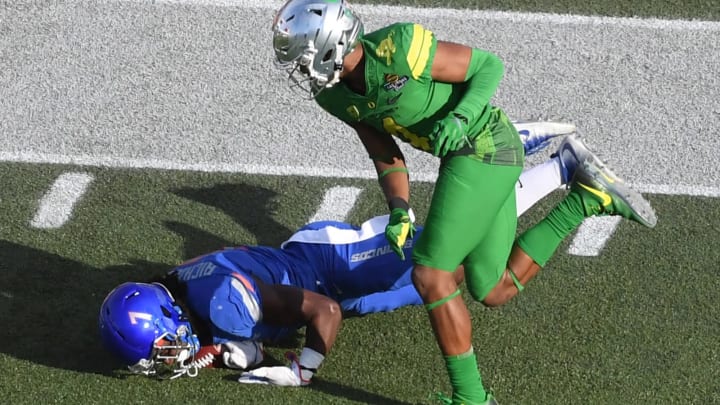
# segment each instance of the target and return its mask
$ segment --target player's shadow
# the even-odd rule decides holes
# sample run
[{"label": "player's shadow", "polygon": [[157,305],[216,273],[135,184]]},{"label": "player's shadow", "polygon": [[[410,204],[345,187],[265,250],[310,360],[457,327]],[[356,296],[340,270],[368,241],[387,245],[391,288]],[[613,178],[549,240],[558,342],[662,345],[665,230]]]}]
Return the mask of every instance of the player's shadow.
[{"label": "player's shadow", "polygon": [[[282,224],[278,223],[274,218],[276,192],[265,188],[253,185],[228,183],[206,188],[183,188],[172,191],[178,196],[217,208],[233,219],[237,224],[255,233],[257,238],[255,243],[259,245],[277,247],[292,234],[292,230]],[[196,251],[195,246],[206,246],[205,241],[194,239],[191,241],[196,244],[191,247],[191,251]],[[218,248],[216,247],[205,252]]]},{"label": "player's shadow", "polygon": [[183,255],[184,259],[190,259],[205,254],[221,249],[232,246],[237,245],[237,243],[202,230],[187,224],[181,222],[171,221],[164,222],[165,228],[181,236],[183,243]]},{"label": "player's shadow", "polygon": [[[106,375],[126,376],[119,362],[101,346],[98,330],[99,309],[103,299],[113,288],[126,281],[147,281],[165,273],[173,267],[169,264],[140,261],[104,268],[98,268],[48,252],[6,241],[0,240],[0,340],[0,352],[12,357],[55,368]],[[191,226],[177,222],[167,222],[166,227],[180,236],[184,242],[184,258],[190,258],[228,245],[228,241]],[[285,342],[288,348],[299,342],[300,337],[294,337]]]},{"label": "player's shadow", "polygon": [[107,375],[115,375],[119,362],[103,349],[99,340],[98,321],[99,308],[104,298],[111,289],[123,282],[131,280],[142,281],[169,267],[162,264],[142,262],[100,269],[50,253],[6,241],[0,241],[0,343],[0,352],[12,357],[55,368]]},{"label": "player's shadow", "polygon": [[[353,402],[380,405],[414,405],[414,403],[401,401],[387,397],[358,388],[325,380],[322,377],[316,376],[312,378],[312,384],[302,389],[310,389],[322,392],[339,398],[343,398]],[[269,367],[274,366],[287,366],[287,361],[277,359],[271,357],[266,359],[257,367],[265,366]],[[236,383],[238,377],[237,373],[224,376],[225,380]],[[269,385],[268,389],[278,389]]]},{"label": "player's shadow", "polygon": [[[111,289],[126,281],[146,281],[164,273],[172,267],[168,264],[139,261],[105,268],[98,268],[48,252],[6,241],[0,240],[0,340],[0,352],[8,356],[48,367],[124,378],[128,375],[118,361],[101,346],[97,324],[99,309],[103,299]],[[277,246],[293,232],[273,219],[273,203],[276,193],[261,187],[233,184],[226,184],[204,189],[181,189],[176,191],[177,195],[220,209],[242,226],[252,231],[259,230],[257,244]],[[184,240],[184,258],[190,258],[230,244],[227,240],[181,222],[166,222],[165,226]],[[405,403],[359,389],[324,380],[318,376],[310,388],[358,402],[381,404],[403,404]],[[298,334],[282,342],[277,342],[272,346],[296,349],[301,345],[302,335]],[[269,359],[263,364],[270,365],[286,364],[284,359]]]},{"label": "player's shadow", "polygon": [[313,378],[313,383],[307,387],[319,391],[338,397],[345,398],[352,401],[363,403],[381,405],[410,405],[414,403],[396,400],[374,393],[357,388],[324,380],[321,378]]}]

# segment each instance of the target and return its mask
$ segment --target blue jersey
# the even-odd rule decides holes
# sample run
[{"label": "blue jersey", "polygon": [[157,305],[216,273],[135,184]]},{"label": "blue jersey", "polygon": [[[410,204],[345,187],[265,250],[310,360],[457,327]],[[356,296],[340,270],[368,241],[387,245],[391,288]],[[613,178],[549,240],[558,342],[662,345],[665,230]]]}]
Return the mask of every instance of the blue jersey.
[{"label": "blue jersey", "polygon": [[[275,341],[287,337],[303,325],[275,326],[262,321],[262,297],[257,287],[256,279],[266,284],[281,284],[294,286],[329,296],[341,303],[344,310],[362,314],[392,310],[402,306],[420,304],[421,300],[410,281],[411,260],[402,261],[390,248],[384,235],[387,216],[370,219],[358,228],[345,223],[330,221],[316,222],[304,226],[279,248],[247,246],[223,250],[204,255],[184,263],[173,270],[187,288],[187,304],[198,317],[209,324],[216,344],[231,340],[245,339]],[[413,240],[406,242],[405,255],[409,259]]]},{"label": "blue jersey", "polygon": [[292,235],[290,239],[282,244],[282,250],[306,257],[308,261],[318,266],[317,271],[322,277],[321,281],[326,288],[329,296],[339,301],[350,298],[356,298],[370,294],[395,289],[401,284],[405,285],[409,280],[412,263],[410,259],[412,246],[422,232],[422,227],[418,227],[415,238],[407,241],[404,247],[406,260],[402,261],[392,250],[387,241],[384,234],[388,219],[385,215],[366,221],[359,227],[336,221],[321,221],[306,225]]},{"label": "blue jersey", "polygon": [[301,325],[282,327],[268,324],[262,321],[262,297],[257,287],[256,278],[267,284],[283,284],[304,287],[312,276],[304,272],[293,271],[289,260],[280,250],[261,247],[241,247],[214,252],[198,257],[174,269],[180,282],[186,283],[187,291],[186,303],[201,320],[209,324],[215,345],[230,340],[253,340],[274,341],[287,336]]}]

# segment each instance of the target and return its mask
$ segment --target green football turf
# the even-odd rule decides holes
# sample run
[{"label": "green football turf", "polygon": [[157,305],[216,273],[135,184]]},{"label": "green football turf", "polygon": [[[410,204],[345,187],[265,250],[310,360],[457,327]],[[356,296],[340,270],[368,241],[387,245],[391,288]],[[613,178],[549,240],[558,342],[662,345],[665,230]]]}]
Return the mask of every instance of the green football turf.
[{"label": "green football turf", "polygon": [[[334,348],[313,385],[305,390],[247,386],[235,383],[237,372],[218,370],[204,372],[196,379],[160,382],[127,374],[99,345],[96,328],[97,311],[105,294],[121,281],[146,279],[183,260],[220,247],[242,244],[276,245],[315,213],[326,189],[339,185],[364,189],[348,220],[355,223],[386,210],[375,180],[359,180],[79,168],[50,165],[0,164],[0,182],[5,186],[0,206],[0,314],[2,321],[0,358],[0,397],[7,403],[148,403],[188,401],[192,403],[359,403],[388,404],[433,403],[427,396],[434,391],[449,391],[449,384],[424,311],[420,307],[404,308],[396,312],[346,320]],[[490,310],[473,303],[474,339],[484,380],[505,404],[720,403],[720,383],[717,378],[719,322],[716,246],[720,240],[716,218],[720,217],[720,199],[649,195],[660,219],[656,229],[650,230],[624,220],[598,258],[568,256],[566,242],[539,277],[518,298],[503,308]],[[37,230],[28,225],[37,208],[37,201],[59,174],[78,170],[96,177],[70,221],[58,230]],[[542,216],[563,194],[560,190],[520,219],[521,231]],[[415,184],[413,198],[420,222],[425,215],[431,184]],[[278,362],[285,350],[301,346],[301,337],[269,351]]]}]

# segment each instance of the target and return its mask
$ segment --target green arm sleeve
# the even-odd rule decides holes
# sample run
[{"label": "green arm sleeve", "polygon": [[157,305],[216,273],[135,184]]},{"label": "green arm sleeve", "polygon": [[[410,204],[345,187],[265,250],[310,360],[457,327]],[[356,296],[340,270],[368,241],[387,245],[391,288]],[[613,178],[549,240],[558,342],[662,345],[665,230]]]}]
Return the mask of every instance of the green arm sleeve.
[{"label": "green arm sleeve", "polygon": [[459,114],[467,118],[469,123],[473,123],[477,117],[484,109],[494,94],[504,73],[504,66],[502,62],[495,54],[485,51],[473,48],[466,76],[467,90],[453,111],[454,113]]}]

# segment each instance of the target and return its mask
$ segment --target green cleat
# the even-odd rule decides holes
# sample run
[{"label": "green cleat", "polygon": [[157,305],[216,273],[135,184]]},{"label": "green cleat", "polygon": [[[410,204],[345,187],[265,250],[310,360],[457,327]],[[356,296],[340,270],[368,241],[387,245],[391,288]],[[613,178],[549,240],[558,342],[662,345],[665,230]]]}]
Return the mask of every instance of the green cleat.
[{"label": "green cleat", "polygon": [[585,147],[583,142],[571,135],[563,143],[560,148],[567,152],[572,151],[573,158],[577,159],[577,165],[574,171],[574,175],[570,186],[571,190],[578,192],[582,198],[586,215],[590,216],[597,215],[618,215],[637,222],[651,228],[655,227],[657,220],[656,213],[648,201],[639,193],[629,187],[622,180],[606,167],[604,163]]}]

